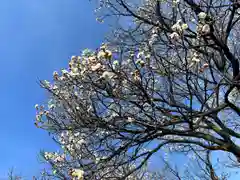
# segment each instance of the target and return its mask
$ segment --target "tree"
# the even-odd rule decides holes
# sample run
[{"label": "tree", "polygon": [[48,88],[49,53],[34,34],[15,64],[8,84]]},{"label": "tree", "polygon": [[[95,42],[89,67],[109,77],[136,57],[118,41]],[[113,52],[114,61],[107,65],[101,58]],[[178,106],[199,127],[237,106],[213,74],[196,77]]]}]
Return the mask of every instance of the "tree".
[{"label": "tree", "polygon": [[22,178],[22,176],[18,175],[17,176],[14,172],[14,168],[11,168],[8,173],[8,179],[11,180],[21,180]]},{"label": "tree", "polygon": [[[188,0],[147,0],[142,3],[128,2],[124,0],[102,0],[100,5],[103,18],[111,15],[119,17],[130,17],[131,23],[129,27],[119,27],[112,35],[108,44],[103,44],[97,51],[84,50],[81,56],[73,56],[69,63],[69,68],[53,74],[53,81],[41,81],[41,86],[49,92],[48,107],[35,105],[38,112],[35,123],[37,127],[47,130],[64,151],[60,153],[43,153],[43,157],[51,164],[57,177],[67,179],[74,176],[87,179],[142,179],[149,167],[148,162],[153,160],[156,155],[160,155],[163,149],[168,149],[169,152],[180,152],[196,158],[195,162],[205,162],[208,174],[207,178],[214,180],[222,178],[215,173],[210,156],[213,152],[227,153],[229,157],[223,165],[238,167],[240,162],[239,129],[240,110],[239,103],[239,30],[239,14],[240,2],[223,0],[204,0],[200,1]],[[206,155],[204,161],[200,160]]]}]

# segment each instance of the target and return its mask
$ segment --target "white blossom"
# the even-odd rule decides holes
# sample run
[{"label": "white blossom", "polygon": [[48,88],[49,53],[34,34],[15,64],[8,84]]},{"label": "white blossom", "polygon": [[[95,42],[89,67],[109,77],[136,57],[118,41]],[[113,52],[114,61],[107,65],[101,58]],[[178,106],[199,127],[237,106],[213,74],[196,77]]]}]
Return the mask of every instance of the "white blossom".
[{"label": "white blossom", "polygon": [[140,51],[137,55],[138,60],[139,59],[144,56],[144,52],[142,51]]},{"label": "white blossom", "polygon": [[107,80],[112,79],[113,78],[115,74],[112,72],[107,71],[103,72],[103,73],[101,77]]},{"label": "white blossom", "polygon": [[182,28],[180,24],[181,22],[181,20],[179,20],[170,28],[175,32],[180,32],[178,33],[182,32]]},{"label": "white blossom", "polygon": [[39,105],[37,103],[35,106],[35,110],[36,108],[38,111]]},{"label": "white blossom", "polygon": [[128,117],[127,120],[128,123],[131,123],[135,121],[135,119],[131,117]]},{"label": "white blossom", "polygon": [[194,62],[200,62],[200,59],[197,57],[193,57],[192,60]]},{"label": "white blossom", "polygon": [[184,25],[183,23],[181,27],[182,29],[183,30],[189,29],[188,28],[188,24],[184,23]]},{"label": "white blossom", "polygon": [[210,33],[210,26],[207,24],[205,24],[202,28],[201,32],[204,34],[206,34]]},{"label": "white blossom", "polygon": [[199,19],[204,20],[206,18],[207,14],[204,12],[200,12],[198,15]]},{"label": "white blossom", "polygon": [[180,37],[178,33],[176,32],[174,32],[169,35],[172,40],[177,41]]},{"label": "white blossom", "polygon": [[91,66],[91,70],[93,71],[96,71],[102,67],[103,66],[99,63],[95,64],[97,65]]},{"label": "white blossom", "polygon": [[64,69],[61,70],[61,71],[63,75],[69,74],[68,73],[68,71]]},{"label": "white blossom", "polygon": [[113,65],[118,65],[119,63],[116,59],[114,62],[113,60]]},{"label": "white blossom", "polygon": [[72,176],[77,178],[77,180],[83,180],[84,171],[80,169],[74,169],[71,175],[72,175]]},{"label": "white blossom", "polygon": [[173,0],[173,6],[177,5],[180,1],[181,0]]}]

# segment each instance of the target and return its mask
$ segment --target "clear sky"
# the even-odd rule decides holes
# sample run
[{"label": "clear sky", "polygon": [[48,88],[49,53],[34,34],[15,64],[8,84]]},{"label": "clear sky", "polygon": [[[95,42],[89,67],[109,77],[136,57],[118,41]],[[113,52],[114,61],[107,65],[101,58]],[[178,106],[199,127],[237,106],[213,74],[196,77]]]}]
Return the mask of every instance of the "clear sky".
[{"label": "clear sky", "polygon": [[0,180],[6,175],[9,169],[14,166],[16,170],[26,176],[34,175],[39,170],[40,165],[37,159],[37,155],[40,149],[50,150],[54,148],[53,142],[45,132],[34,127],[34,121],[35,113],[34,104],[43,102],[46,98],[44,90],[39,87],[37,83],[37,78],[42,79],[50,79],[53,71],[62,68],[67,67],[68,59],[73,55],[79,54],[81,49],[87,48],[96,48],[103,41],[104,35],[107,31],[107,26],[96,22],[93,12],[94,8],[92,4],[87,0],[1,0],[0,13],[0,75],[1,81],[0,94],[1,98],[0,111],[1,122],[0,131]]},{"label": "clear sky", "polygon": [[14,166],[16,170],[29,179],[31,175],[36,175],[42,166],[37,159],[38,154],[40,149],[52,150],[56,148],[53,142],[45,132],[36,128],[34,124],[35,113],[34,104],[46,101],[45,91],[41,89],[37,83],[37,78],[42,79],[51,79],[53,71],[67,67],[68,59],[73,55],[78,55],[83,48],[95,48],[99,46],[103,40],[104,36],[107,32],[107,25],[97,23],[93,14],[94,6],[87,0],[1,0],[0,13],[0,76],[1,80],[0,93],[1,98],[0,111],[1,122],[0,131],[0,180],[6,179],[7,171]]}]

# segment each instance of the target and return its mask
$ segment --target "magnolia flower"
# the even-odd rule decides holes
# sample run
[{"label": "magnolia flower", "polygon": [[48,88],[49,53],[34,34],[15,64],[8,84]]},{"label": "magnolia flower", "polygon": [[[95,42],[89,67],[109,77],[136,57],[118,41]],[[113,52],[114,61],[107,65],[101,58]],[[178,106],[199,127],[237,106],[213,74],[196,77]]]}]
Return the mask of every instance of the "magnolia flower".
[{"label": "magnolia flower", "polygon": [[123,64],[126,65],[132,62],[132,59],[127,59],[126,62],[125,60]]},{"label": "magnolia flower", "polygon": [[96,71],[102,67],[103,66],[99,63],[93,66],[91,66],[91,70],[93,71]]},{"label": "magnolia flower", "polygon": [[101,51],[99,51],[97,56],[99,59],[103,58],[110,59],[112,56],[112,52],[108,50],[103,51],[102,49]]},{"label": "magnolia flower", "polygon": [[72,60],[73,62],[77,60],[78,59],[77,56],[72,56],[71,58],[71,62]]},{"label": "magnolia flower", "polygon": [[180,1],[181,0],[173,0],[172,4],[173,2],[173,6],[177,5]]},{"label": "magnolia flower", "polygon": [[112,65],[113,69],[117,69],[119,66],[119,61],[115,60],[114,62],[113,60],[113,67]]},{"label": "magnolia flower", "polygon": [[105,71],[102,75],[101,77],[107,80],[113,78],[115,74],[112,72]]},{"label": "magnolia flower", "polygon": [[184,23],[184,25],[183,23],[181,27],[182,29],[183,30],[189,29],[188,28],[188,24]]},{"label": "magnolia flower", "polygon": [[193,56],[192,61],[196,62],[200,62],[200,59],[198,57],[194,57]]},{"label": "magnolia flower", "polygon": [[133,76],[134,81],[140,82],[139,81],[141,80],[140,76],[140,72],[137,70],[131,73]]},{"label": "magnolia flower", "polygon": [[70,70],[73,66],[75,64],[71,61],[70,60],[69,65],[68,63]]},{"label": "magnolia flower", "polygon": [[53,158],[53,154],[48,152],[44,152],[44,156],[46,160],[52,159]]},{"label": "magnolia flower", "polygon": [[36,115],[36,121],[41,122],[41,115]]},{"label": "magnolia flower", "polygon": [[58,76],[58,72],[56,71],[54,71],[53,74],[54,79],[57,80],[59,75]]},{"label": "magnolia flower", "polygon": [[131,123],[135,121],[135,119],[131,117],[128,117],[127,120],[128,123]]},{"label": "magnolia flower", "polygon": [[92,63],[96,63],[97,61],[96,56],[92,56],[88,58],[89,62]]},{"label": "magnolia flower", "polygon": [[149,54],[148,53],[145,57],[146,59],[150,59],[151,55]]},{"label": "magnolia flower", "polygon": [[44,109],[44,105],[41,105],[40,108],[41,111],[45,110]]},{"label": "magnolia flower", "polygon": [[[82,51],[82,56],[87,57],[91,56],[93,53],[90,49],[87,48]],[[80,59],[79,57],[78,59]]]},{"label": "magnolia flower", "polygon": [[106,43],[102,43],[100,49],[101,50],[106,50],[107,46],[107,44]]},{"label": "magnolia flower", "polygon": [[200,68],[199,71],[201,73],[205,72],[204,71],[204,68]]},{"label": "magnolia flower", "polygon": [[80,139],[78,142],[80,145],[85,143],[85,140],[84,139]]},{"label": "magnolia flower", "polygon": [[158,30],[155,28],[153,29],[152,30],[152,34],[157,34]]},{"label": "magnolia flower", "polygon": [[140,51],[137,55],[137,57],[138,59],[144,56],[144,52],[142,51]]},{"label": "magnolia flower", "polygon": [[206,62],[204,65],[203,63],[203,68],[208,68],[209,66],[208,62],[207,64]]},{"label": "magnolia flower", "polygon": [[62,68],[61,73],[64,75],[68,74],[68,71],[64,69],[63,70]]},{"label": "magnolia flower", "polygon": [[169,35],[172,40],[177,41],[180,37],[178,33],[174,32]]},{"label": "magnolia flower", "polygon": [[73,134],[75,135],[73,136],[77,136],[76,137],[80,135],[80,133],[78,132]]},{"label": "magnolia flower", "polygon": [[79,75],[79,73],[77,72],[70,71],[69,75],[73,77],[75,77]]},{"label": "magnolia flower", "polygon": [[120,63],[116,60],[114,60],[113,63],[113,65],[118,65]]},{"label": "magnolia flower", "polygon": [[150,46],[153,46],[154,42],[153,40],[150,40],[149,43]]},{"label": "magnolia flower", "polygon": [[79,69],[78,71],[78,68],[71,68],[71,72],[76,73],[78,73]]},{"label": "magnolia flower", "polygon": [[133,57],[135,56],[134,52],[130,52],[129,56],[130,54],[130,57],[134,58]]},{"label": "magnolia flower", "polygon": [[97,157],[95,160],[96,164],[97,162],[98,164],[101,159]]},{"label": "magnolia flower", "polygon": [[66,148],[70,151],[73,151],[73,145],[68,144],[67,146],[66,144]]},{"label": "magnolia flower", "polygon": [[59,155],[55,158],[55,162],[63,162],[65,159],[65,154],[61,154],[63,155]]},{"label": "magnolia flower", "polygon": [[145,63],[142,59],[139,63],[142,67],[144,67]]},{"label": "magnolia flower", "polygon": [[79,180],[83,180],[84,178],[83,177],[84,171],[80,169],[74,169],[71,174],[72,176],[77,178]]},{"label": "magnolia flower", "polygon": [[53,105],[52,103],[50,106],[49,104],[49,109],[53,110],[55,107],[54,103]]},{"label": "magnolia flower", "polygon": [[140,64],[141,59],[137,59],[136,62],[136,64]]},{"label": "magnolia flower", "polygon": [[36,111],[37,109],[38,111],[39,106],[37,103],[35,106]]},{"label": "magnolia flower", "polygon": [[198,53],[195,52],[193,55],[191,61],[192,59],[193,63],[197,63],[200,62],[200,58]]},{"label": "magnolia flower", "polygon": [[152,40],[157,40],[158,36],[158,34],[153,34],[151,37]]},{"label": "magnolia flower", "polygon": [[157,34],[153,34],[150,39],[149,42],[150,47],[151,46],[157,41],[158,35]]},{"label": "magnolia flower", "polygon": [[207,24],[206,24],[202,27],[201,32],[204,34],[209,34],[210,32],[210,26]]},{"label": "magnolia flower", "polygon": [[57,90],[58,88],[58,86],[56,85],[54,85],[50,88],[53,90]]},{"label": "magnolia flower", "polygon": [[67,77],[61,76],[59,78],[60,81],[64,81],[66,78]]},{"label": "magnolia flower", "polygon": [[45,81],[44,79],[43,84],[46,88],[49,88],[50,86],[50,82],[46,80]]},{"label": "magnolia flower", "polygon": [[199,19],[204,20],[206,18],[207,14],[204,12],[200,12],[198,15]]},{"label": "magnolia flower", "polygon": [[105,53],[106,53],[105,58],[106,58],[110,59],[112,56],[112,52],[110,50],[106,50]]},{"label": "magnolia flower", "polygon": [[181,20],[179,20],[170,28],[174,31],[177,32],[181,32],[182,30],[180,23],[181,23]]}]

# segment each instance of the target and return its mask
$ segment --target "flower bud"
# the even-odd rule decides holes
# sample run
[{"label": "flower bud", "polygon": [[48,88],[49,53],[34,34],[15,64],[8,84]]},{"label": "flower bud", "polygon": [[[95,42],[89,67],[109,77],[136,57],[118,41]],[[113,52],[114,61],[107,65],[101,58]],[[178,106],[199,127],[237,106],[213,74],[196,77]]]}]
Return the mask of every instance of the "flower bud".
[{"label": "flower bud", "polygon": [[37,110],[39,109],[39,105],[37,103],[35,106],[36,111]]}]

